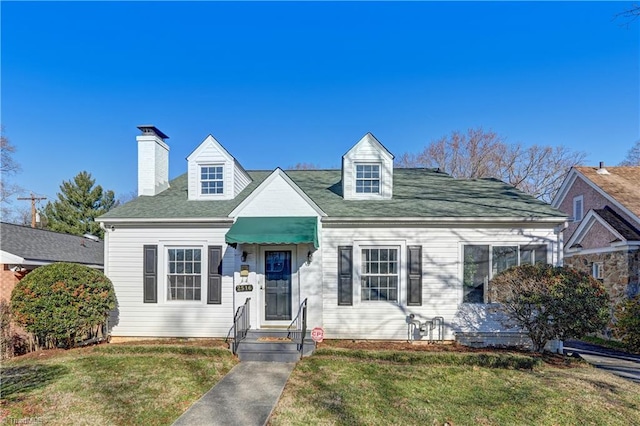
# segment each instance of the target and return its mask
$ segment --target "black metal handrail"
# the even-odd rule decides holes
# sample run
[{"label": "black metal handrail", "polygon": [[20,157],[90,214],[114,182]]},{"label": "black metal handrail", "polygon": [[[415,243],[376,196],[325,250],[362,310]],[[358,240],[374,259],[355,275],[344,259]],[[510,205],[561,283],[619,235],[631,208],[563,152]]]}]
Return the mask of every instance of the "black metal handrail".
[{"label": "black metal handrail", "polygon": [[234,319],[233,331],[234,335],[232,346],[232,353],[235,355],[237,352],[238,347],[240,342],[246,337],[247,333],[250,328],[250,302],[251,298],[247,298],[244,304],[237,309]]},{"label": "black metal handrail", "polygon": [[[304,353],[304,341],[306,333],[307,325],[307,299],[306,297],[299,307],[298,313],[287,329],[288,333],[288,338],[297,343],[297,346],[301,359]],[[295,324],[295,329],[292,330],[292,328]]]}]

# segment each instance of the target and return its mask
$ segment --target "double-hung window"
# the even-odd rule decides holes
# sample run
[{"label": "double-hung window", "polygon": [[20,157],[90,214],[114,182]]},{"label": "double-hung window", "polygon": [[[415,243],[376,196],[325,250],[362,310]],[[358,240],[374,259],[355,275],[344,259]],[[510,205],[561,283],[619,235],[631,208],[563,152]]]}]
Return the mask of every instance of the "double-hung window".
[{"label": "double-hung window", "polygon": [[357,164],[356,169],[355,192],[358,194],[380,194],[380,164]]},{"label": "double-hung window", "polygon": [[201,282],[202,262],[201,249],[197,248],[168,248],[167,283],[167,300],[176,300],[197,301],[201,300],[202,288]]},{"label": "double-hung window", "polygon": [[224,183],[223,176],[224,167],[220,165],[216,166],[200,166],[200,189],[202,195],[219,194],[224,194]]},{"label": "double-hung window", "polygon": [[475,245],[464,245],[463,250],[463,303],[488,303],[489,282],[494,276],[511,267],[523,264],[547,264],[547,247],[543,245],[512,245],[507,246]]},{"label": "double-hung window", "polygon": [[399,247],[363,247],[361,250],[361,301],[398,301],[399,271]]}]

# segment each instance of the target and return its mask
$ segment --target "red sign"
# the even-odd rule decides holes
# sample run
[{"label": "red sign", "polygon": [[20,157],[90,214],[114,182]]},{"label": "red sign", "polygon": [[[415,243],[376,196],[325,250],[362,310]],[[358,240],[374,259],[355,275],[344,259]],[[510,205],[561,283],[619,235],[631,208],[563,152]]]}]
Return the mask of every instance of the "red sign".
[{"label": "red sign", "polygon": [[312,329],[311,333],[311,337],[314,342],[322,342],[324,338],[324,332],[323,328],[319,327],[316,327]]}]

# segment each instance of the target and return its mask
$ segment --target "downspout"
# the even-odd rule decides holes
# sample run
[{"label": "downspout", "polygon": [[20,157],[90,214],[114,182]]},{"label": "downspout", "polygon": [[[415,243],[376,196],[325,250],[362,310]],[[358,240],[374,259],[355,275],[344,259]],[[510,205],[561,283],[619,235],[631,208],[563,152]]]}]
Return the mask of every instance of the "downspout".
[{"label": "downspout", "polygon": [[103,271],[104,275],[109,276],[108,271],[108,260],[109,246],[108,241],[109,243],[109,234],[110,230],[105,227],[104,222],[100,222],[100,228],[104,230],[103,253]]},{"label": "downspout", "polygon": [[[104,230],[103,251],[103,273],[108,279],[109,275],[109,245],[110,233],[113,229],[113,225],[110,230],[105,226],[104,222],[100,222],[99,227]],[[103,337],[107,342],[111,342],[111,330],[110,319],[113,313],[114,317],[115,315],[114,311],[110,311],[106,318],[106,323],[102,327],[102,333]],[[115,287],[113,290],[115,291]]]}]

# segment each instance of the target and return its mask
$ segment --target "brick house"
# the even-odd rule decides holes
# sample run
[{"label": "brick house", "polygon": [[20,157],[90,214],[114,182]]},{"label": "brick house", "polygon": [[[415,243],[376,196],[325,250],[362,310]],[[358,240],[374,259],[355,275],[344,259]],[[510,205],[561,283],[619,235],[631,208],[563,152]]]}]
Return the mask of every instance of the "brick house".
[{"label": "brick house", "polygon": [[103,266],[104,246],[103,242],[92,236],[79,236],[32,228],[24,226],[0,222],[0,300],[9,300],[14,287],[24,276],[37,267],[57,262],[66,262],[77,263],[102,270]]},{"label": "brick house", "polygon": [[568,226],[564,233],[564,264],[589,273],[602,282],[608,290],[614,304],[640,293],[640,166],[620,167],[605,167],[601,162],[599,167],[578,166],[571,169],[552,203],[553,206],[564,212],[570,217]]}]

